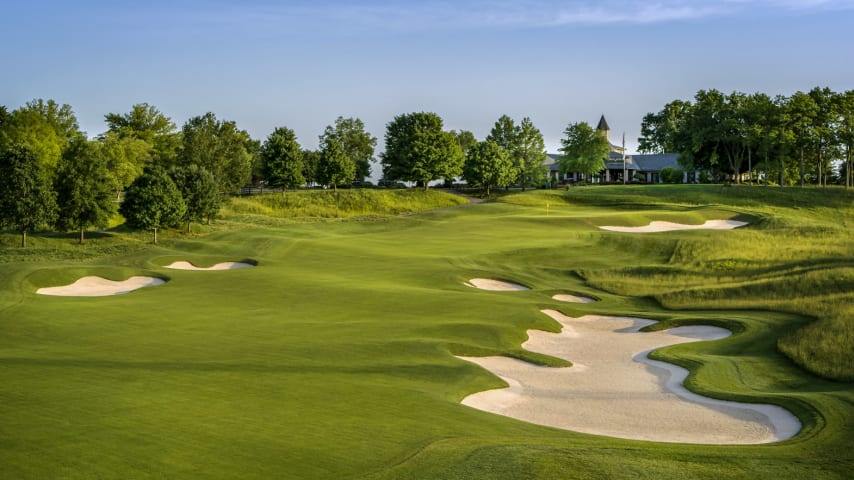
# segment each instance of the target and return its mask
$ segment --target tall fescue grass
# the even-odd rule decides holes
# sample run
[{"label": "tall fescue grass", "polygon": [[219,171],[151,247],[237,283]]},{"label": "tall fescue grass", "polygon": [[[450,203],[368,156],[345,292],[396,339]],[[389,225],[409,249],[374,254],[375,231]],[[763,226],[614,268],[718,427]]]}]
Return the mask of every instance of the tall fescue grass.
[{"label": "tall fescue grass", "polygon": [[223,210],[223,218],[234,219],[242,215],[251,215],[265,217],[299,219],[336,219],[366,216],[398,215],[416,213],[434,209],[461,205],[468,202],[464,198],[433,190],[424,191],[419,189],[405,190],[375,190],[350,189],[337,191],[319,190],[299,191],[235,198]]},{"label": "tall fescue grass", "polygon": [[837,189],[787,189],[755,187],[690,186],[654,187],[574,188],[562,194],[568,201],[582,204],[630,209],[670,207],[701,206],[733,208],[754,218],[750,227],[712,236],[696,232],[647,237],[605,234],[602,241],[622,244],[623,248],[651,248],[650,243],[659,242],[662,249],[673,248],[668,264],[584,271],[580,273],[593,285],[614,293],[654,297],[666,307],[680,309],[753,309],[791,312],[815,318],[814,322],[789,332],[780,332],[779,349],[797,363],[812,372],[831,379],[854,381],[854,223],[854,192]]}]

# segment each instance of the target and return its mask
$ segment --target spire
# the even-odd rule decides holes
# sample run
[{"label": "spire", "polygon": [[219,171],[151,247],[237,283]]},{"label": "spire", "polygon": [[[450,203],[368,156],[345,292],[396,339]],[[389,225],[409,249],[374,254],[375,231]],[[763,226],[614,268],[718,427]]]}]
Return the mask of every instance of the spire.
[{"label": "spire", "polygon": [[611,130],[603,114],[601,117],[597,127],[597,130],[607,131]]}]

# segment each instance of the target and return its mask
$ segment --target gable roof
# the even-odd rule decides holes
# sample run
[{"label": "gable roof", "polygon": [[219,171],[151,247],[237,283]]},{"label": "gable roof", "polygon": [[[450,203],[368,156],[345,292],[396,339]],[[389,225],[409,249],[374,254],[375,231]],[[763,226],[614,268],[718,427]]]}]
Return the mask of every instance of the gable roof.
[{"label": "gable roof", "polygon": [[662,153],[660,154],[640,154],[632,155],[632,158],[639,168],[639,170],[646,171],[659,171],[667,167],[679,169],[680,167],[677,161],[680,155],[676,153]]}]

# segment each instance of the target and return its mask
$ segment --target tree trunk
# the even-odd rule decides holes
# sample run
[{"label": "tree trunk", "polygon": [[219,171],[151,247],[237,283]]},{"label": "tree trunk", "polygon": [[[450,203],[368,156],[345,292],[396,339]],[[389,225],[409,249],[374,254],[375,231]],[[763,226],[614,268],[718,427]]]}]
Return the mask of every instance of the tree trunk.
[{"label": "tree trunk", "polygon": [[780,163],[779,184],[780,188],[784,186],[785,176],[785,169],[784,164],[783,157],[781,154],[779,157]]},{"label": "tree trunk", "polygon": [[189,219],[187,222],[187,233],[190,234],[191,232],[191,222]]},{"label": "tree trunk", "polygon": [[154,244],[157,244],[157,228],[155,228],[153,229],[154,237]]},{"label": "tree trunk", "polygon": [[800,185],[803,189],[804,185],[804,151],[803,147],[801,147],[800,152],[800,165],[799,169],[800,181]]},{"label": "tree trunk", "polygon": [[748,146],[748,183],[751,187],[752,185],[752,157],[751,150]]},{"label": "tree trunk", "polygon": [[79,244],[82,245],[84,242],[84,227],[81,227],[80,232],[79,240]]},{"label": "tree trunk", "polygon": [[21,244],[22,248],[26,248],[27,246],[27,231],[28,230],[24,229],[22,231],[22,242]]},{"label": "tree trunk", "polygon": [[489,198],[490,194],[490,186],[488,183],[486,186],[485,184],[486,190],[486,197]]},{"label": "tree trunk", "polygon": [[764,185],[766,187],[768,187],[769,167],[768,159],[768,155],[767,151],[765,152],[764,167],[765,172]]}]

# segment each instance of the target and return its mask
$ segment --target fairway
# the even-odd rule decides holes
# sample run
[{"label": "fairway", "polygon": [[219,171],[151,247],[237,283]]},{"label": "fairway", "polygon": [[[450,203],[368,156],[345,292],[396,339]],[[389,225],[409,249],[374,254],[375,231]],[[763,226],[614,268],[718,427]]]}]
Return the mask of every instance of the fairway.
[{"label": "fairway", "polygon": [[[767,194],[717,186],[642,188],[609,187],[512,194],[494,202],[458,206],[410,215],[364,215],[346,219],[292,219],[280,214],[279,195],[255,203],[241,198],[217,225],[201,228],[198,234],[163,233],[158,245],[148,244],[145,233],[109,232],[79,248],[66,237],[35,237],[26,254],[9,245],[16,241],[15,234],[3,234],[0,283],[0,479],[182,478],[301,479],[359,478],[378,479],[789,478],[843,479],[854,469],[854,387],[845,381],[845,361],[831,360],[824,377],[809,372],[779,350],[802,348],[798,335],[825,338],[808,328],[850,332],[853,196],[840,191],[823,198],[811,191]],[[723,327],[734,333],[725,339],[668,346],[650,355],[689,368],[688,389],[715,399],[777,405],[794,413],[804,427],[794,438],[767,445],[694,445],[626,440],[540,426],[470,408],[459,402],[472,393],[506,386],[500,379],[460,357],[504,356],[554,368],[568,367],[568,361],[521,348],[529,329],[557,333],[562,326],[540,310],[555,310],[567,316],[608,315],[657,319],[654,330],[695,324]],[[140,275],[166,280],[162,285],[104,297],[39,296],[36,289],[70,284],[87,275],[117,281]],[[641,226],[657,221],[700,225],[710,219],[748,222],[735,230],[685,230],[641,235],[600,230],[598,226]],[[481,279],[514,283],[514,291],[484,290],[470,286]],[[203,271],[168,268],[176,262],[200,269],[237,262],[252,267]],[[798,360],[815,372],[826,367]]]}]

